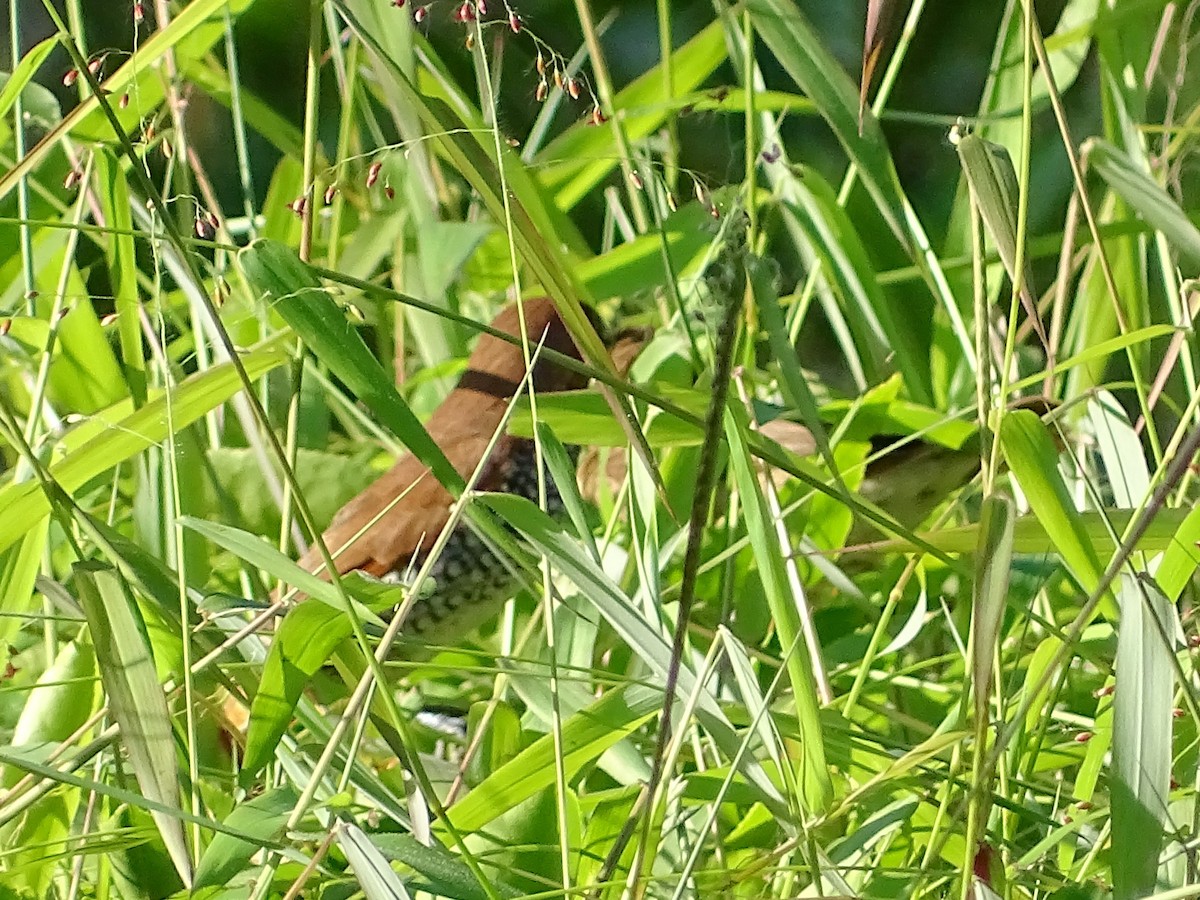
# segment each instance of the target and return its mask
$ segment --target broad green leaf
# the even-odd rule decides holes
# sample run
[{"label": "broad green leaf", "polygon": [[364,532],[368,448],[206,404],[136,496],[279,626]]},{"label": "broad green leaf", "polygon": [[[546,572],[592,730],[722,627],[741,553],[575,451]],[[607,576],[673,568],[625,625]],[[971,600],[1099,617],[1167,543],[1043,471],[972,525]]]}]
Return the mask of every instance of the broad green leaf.
[{"label": "broad green leaf", "polygon": [[[1160,564],[1153,574],[1162,592],[1173,602],[1177,600],[1200,563],[1200,507],[1194,507],[1180,520],[1177,516],[1171,524],[1172,529],[1171,538],[1166,544]],[[1176,514],[1178,510],[1163,510],[1156,516],[1152,528],[1165,516]]]},{"label": "broad green leaf", "polygon": [[[487,900],[491,895],[484,891],[474,873],[461,859],[438,844],[426,847],[410,834],[396,833],[377,833],[370,835],[370,841],[385,857],[403,863],[424,877],[435,895],[473,900]],[[502,898],[515,898],[523,895],[514,888],[501,882],[494,881],[489,884],[495,894]]]},{"label": "broad green leaf", "polygon": [[[42,742],[65,741],[83,725],[95,709],[97,675],[95,651],[84,634],[75,640],[63,645],[54,661],[39,677],[36,686],[29,690],[11,737],[13,746],[33,745]],[[18,773],[5,769],[3,783],[10,788],[16,782]]]},{"label": "broad green leaf", "polygon": [[[1066,373],[1081,366],[1097,366],[1111,357],[1120,353],[1128,348],[1150,343],[1154,339],[1178,331],[1172,325],[1163,324],[1149,326],[1087,345],[1084,349],[1066,359],[1056,362],[1052,374]],[[1017,392],[1043,383],[1045,377],[1042,372],[1014,382],[1011,386],[1012,391]]]},{"label": "broad green leaf", "polygon": [[581,541],[595,560],[600,558],[579,490],[575,464],[567,449],[549,425],[540,420],[536,422],[539,442],[548,474],[557,488],[575,530]]},{"label": "broad green leaf", "polygon": [[[1045,41],[1046,49],[1054,79],[1054,87],[1061,93],[1067,92],[1075,83],[1093,45],[1093,31],[1097,24],[1097,16],[1100,6],[1099,0],[1068,0],[1058,18],[1054,33],[1047,36]],[[1034,103],[1049,96],[1049,86],[1046,79],[1035,75],[1033,89]]]},{"label": "broad green leaf", "polygon": [[[628,297],[640,295],[649,286],[663,283],[669,278],[684,276],[693,271],[702,263],[714,237],[710,215],[700,204],[691,203],[683,206],[664,220],[658,233],[644,235],[617,246],[607,252],[578,263],[577,272],[588,293],[599,301],[611,297]],[[669,260],[669,267],[664,261],[664,254]]]},{"label": "broad green leaf", "polygon": [[353,634],[348,616],[331,607],[317,602],[303,602],[288,611],[277,628],[252,701],[246,739],[246,748],[240,778],[248,787],[263,767],[273,759],[280,740],[290,725],[296,705],[313,675],[326,663],[336,648]]},{"label": "broad green leaf", "polygon": [[[555,393],[539,396],[537,402],[539,422],[545,422],[564,443],[597,447],[624,447],[628,444],[625,435],[604,399],[596,391],[585,390]],[[703,440],[702,429],[695,423],[682,420],[664,411],[651,418],[644,431],[650,447],[695,446]],[[706,391],[659,386],[658,391],[678,406],[700,416],[707,402]],[[533,437],[533,424],[528,398],[517,400],[508,428],[509,433],[524,437]]]},{"label": "broad green leaf", "polygon": [[1116,506],[1130,509],[1137,506],[1150,494],[1151,482],[1141,442],[1116,398],[1108,390],[1097,390],[1087,408],[1087,417],[1097,444]]},{"label": "broad green leaf", "polygon": [[[1025,724],[1025,731],[1032,734],[1046,715],[1046,706],[1053,686],[1050,679],[1044,679],[1053,661],[1062,648],[1062,641],[1057,637],[1047,637],[1040,642],[1031,655],[1022,688],[1023,695],[1036,691],[1029,701]],[[1029,755],[1033,756],[1032,748]]]}]

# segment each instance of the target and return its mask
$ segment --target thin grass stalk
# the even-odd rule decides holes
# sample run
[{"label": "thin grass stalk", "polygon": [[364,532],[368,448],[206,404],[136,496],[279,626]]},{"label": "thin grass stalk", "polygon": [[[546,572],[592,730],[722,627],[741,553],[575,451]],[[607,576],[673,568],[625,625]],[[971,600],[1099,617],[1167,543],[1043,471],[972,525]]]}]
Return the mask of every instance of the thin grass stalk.
[{"label": "thin grass stalk", "polygon": [[321,55],[323,22],[322,18],[323,0],[309,0],[309,23],[305,78],[305,87],[302,190],[301,229],[299,252],[300,259],[306,263],[310,260],[312,253],[316,196],[316,161],[319,108]]},{"label": "thin grass stalk", "polygon": [[[742,249],[725,262],[733,268],[731,283],[722,284],[720,298],[724,307],[713,347],[714,359],[712,391],[705,423],[705,432],[689,523],[678,608],[669,666],[664,687],[664,704],[648,787],[649,798],[637,858],[645,865],[644,848],[649,844],[650,832],[658,804],[657,795],[664,776],[665,753],[671,734],[671,722],[676,689],[695,592],[702,540],[717,479],[717,461],[723,427],[739,309],[746,302],[749,285]],[[735,234],[730,237],[744,248],[741,235]]]},{"label": "thin grass stalk", "polygon": [[[1018,171],[1018,200],[1014,268],[1012,275],[1012,288],[1003,359],[1000,366],[998,392],[998,415],[1001,419],[1006,414],[1009,378],[1014,359],[1018,315],[1026,270],[1026,249],[1025,245],[1028,217],[1030,161],[1032,153],[1032,127],[1033,33],[1036,27],[1031,3],[1023,6],[1024,13],[1023,44],[1021,136]],[[1001,423],[998,419],[994,425],[994,436],[990,470],[991,478],[995,477],[999,454],[999,436]],[[1051,347],[1047,345],[1047,365],[1051,370],[1054,365]],[[1028,314],[1032,316],[1038,314],[1035,306]],[[980,368],[985,365],[981,357]]]},{"label": "thin grass stalk", "polygon": [[[658,26],[660,67],[663,79],[664,97],[669,104],[675,97],[674,59],[673,54],[671,5],[669,0],[656,0],[656,10]],[[663,167],[661,178],[669,190],[676,190],[679,171],[678,157],[680,147],[677,117],[673,115],[666,120],[666,144],[663,151]]]},{"label": "thin grass stalk", "polygon": [[[80,232],[73,229],[68,236],[62,264],[47,316],[49,327],[46,344],[41,353],[36,374],[30,393],[30,407],[23,432],[26,441],[31,445],[36,445],[42,432],[41,428],[43,415],[55,415],[46,396],[52,360],[58,340],[61,323],[69,308],[64,304],[72,266],[71,262],[78,247]],[[86,206],[86,191],[80,191],[72,211],[73,224],[78,224],[83,218]],[[89,156],[84,163],[84,185],[92,173],[93,159]]]},{"label": "thin grass stalk", "polygon": [[[563,891],[571,890],[569,832],[567,805],[567,783],[563,751],[562,720],[558,694],[558,668],[554,634],[551,575],[548,561],[543,557],[540,562],[542,577],[541,595],[550,663],[551,731],[554,745],[556,801],[558,817],[560,857]],[[500,193],[503,199],[504,221],[514,293],[517,299],[521,344],[527,373],[532,371],[534,354],[531,350],[531,341],[540,337],[529,333],[525,319],[512,211],[503,156],[502,138],[496,117],[497,99],[493,92],[487,57],[482,48],[482,27],[477,17],[473,22],[477,60],[482,65],[480,83],[487,90],[482,99],[482,107],[492,110],[492,133],[496,164],[500,179]],[[537,398],[532,379],[528,377],[526,387],[534,429],[534,454],[539,509],[545,510],[547,505],[546,472],[543,447],[536,425],[538,418]]]},{"label": "thin grass stalk", "polygon": [[[753,23],[748,9],[743,9],[741,17],[743,52],[741,80],[744,88],[744,123],[744,181],[741,189],[746,197],[746,210],[748,218],[748,244],[754,248],[758,231],[758,213],[756,204],[759,140],[756,126],[756,91],[749,89],[755,82],[756,67]],[[752,329],[757,317],[754,304],[748,304],[746,312],[748,326]]]},{"label": "thin grass stalk", "polygon": [[[178,461],[181,451],[176,439],[177,431],[174,420],[172,398],[172,381],[168,373],[164,372],[164,384],[167,398],[166,409],[168,432],[167,446],[162,458],[166,470],[164,483],[169,486],[170,511],[175,545],[175,574],[178,586],[180,633],[183,673],[182,683],[184,712],[184,748],[188,769],[188,793],[191,813],[199,818],[203,805],[200,793],[200,768],[197,750],[198,745],[195,684],[191,675],[192,659],[192,644],[190,637],[191,606],[188,589],[188,555],[185,551],[186,536],[180,520],[183,513],[179,476]],[[198,866],[202,845],[202,836],[199,824],[193,821],[191,831],[192,867]]]},{"label": "thin grass stalk", "polygon": [[[27,176],[22,174],[17,182],[18,234],[18,242],[21,258],[21,275],[24,286],[26,314],[33,317],[36,313],[35,291],[36,283],[31,230],[29,226],[30,214],[30,196]],[[13,119],[14,153],[18,164],[26,157],[27,151],[25,128],[25,105],[21,91],[12,103]],[[23,31],[20,12],[21,0],[9,0],[10,60],[14,69],[22,57],[21,47]],[[74,22],[79,22],[79,11],[76,0],[69,8],[75,13]],[[77,33],[82,34],[82,28]]]},{"label": "thin grass stalk", "polygon": [[[168,166],[168,175],[164,183],[169,191],[171,183],[178,179],[176,195],[188,196],[192,194],[191,169],[186,165],[175,165],[176,161],[188,160],[190,143],[185,117],[186,105],[179,92],[180,74],[174,49],[169,47],[163,55],[165,74],[165,92],[164,101],[169,112],[176,141]],[[171,21],[171,12],[167,0],[154,0],[157,23],[160,29],[165,29]],[[159,213],[165,218],[168,214],[166,208],[160,208]]]},{"label": "thin grass stalk", "polygon": [[[1064,324],[1068,300],[1068,292],[1073,268],[1074,252],[1079,221],[1080,201],[1078,192],[1072,192],[1068,201],[1061,248],[1056,275],[1049,333],[1049,347],[1057,357],[1062,345]],[[1046,373],[1042,391],[1046,396],[1053,396],[1055,383],[1052,369]]]},{"label": "thin grass stalk", "polygon": [[[256,194],[247,138],[246,122],[242,104],[240,66],[234,34],[233,23],[229,8],[224,8],[225,27],[225,66],[230,85],[230,111],[242,204],[242,212],[246,219],[249,239],[254,240],[258,235],[255,204]],[[265,321],[261,325],[265,334]]]},{"label": "thin grass stalk", "polygon": [[623,122],[623,115],[613,107],[614,91],[588,0],[575,0],[575,8],[591,61],[601,110],[606,111],[616,144],[624,183],[639,233],[645,233],[648,227],[648,219],[641,193],[634,188],[631,175],[635,164]]},{"label": "thin grass stalk", "polygon": [[[49,382],[50,369],[62,321],[67,310],[64,302],[73,260],[81,232],[73,229],[69,234],[62,264],[47,319],[49,326],[46,345],[40,356],[38,369],[30,395],[30,408],[23,433],[23,440],[31,447],[36,445],[42,432],[42,419],[53,416],[46,394]],[[47,659],[55,659],[59,651],[58,636],[51,617],[52,610],[49,599],[43,598],[44,619],[42,642]],[[81,190],[73,211],[73,221],[78,224],[84,215],[86,191]],[[90,156],[84,164],[84,179],[91,175],[93,160]],[[28,462],[23,455],[18,461],[18,475]]]},{"label": "thin grass stalk", "polygon": [[[291,366],[291,380],[285,430],[284,449],[287,454],[288,464],[294,468],[297,464],[299,445],[299,415],[302,384],[308,355],[297,339],[297,353],[295,362]],[[289,545],[289,534],[294,524],[293,496],[289,485],[285,481],[280,509],[280,529],[278,537],[278,546],[281,552],[286,552]],[[298,544],[297,549],[303,552],[307,547]]]},{"label": "thin grass stalk", "polygon": [[[1031,37],[1039,68],[1046,81],[1048,97],[1058,125],[1067,159],[1069,163],[1082,210],[1095,246],[1096,255],[1113,307],[1113,313],[1122,334],[1129,333],[1129,326],[1122,309],[1114,275],[1100,235],[1098,221],[1088,195],[1082,167],[1048,58],[1042,33],[1034,18]],[[1141,413],[1149,423],[1150,417],[1139,362],[1131,347],[1125,349]],[[1162,452],[1154,429],[1149,429],[1148,435],[1156,463],[1161,464],[1163,460]],[[1030,16],[1034,17],[1031,0],[1022,0]]]},{"label": "thin grass stalk", "polygon": [[338,38],[338,18],[332,6],[326,5],[326,30],[329,37],[329,45],[338,79],[342,102],[339,107],[338,129],[334,155],[330,169],[327,173],[328,191],[332,191],[331,214],[328,221],[328,233],[326,245],[326,263],[332,268],[337,268],[340,255],[346,202],[339,187],[339,165],[353,155],[353,143],[357,136],[355,112],[358,106],[355,101],[360,83],[359,58],[362,44],[353,40],[344,51]]}]

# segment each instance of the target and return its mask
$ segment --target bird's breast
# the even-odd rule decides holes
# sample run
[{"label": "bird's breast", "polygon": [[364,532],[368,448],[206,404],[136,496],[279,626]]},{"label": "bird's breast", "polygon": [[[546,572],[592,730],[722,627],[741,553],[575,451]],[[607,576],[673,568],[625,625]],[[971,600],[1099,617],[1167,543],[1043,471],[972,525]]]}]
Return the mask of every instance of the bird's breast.
[{"label": "bird's breast", "polygon": [[[403,628],[403,633],[430,643],[456,643],[497,614],[505,602],[515,595],[521,584],[513,562],[502,558],[495,549],[466,522],[460,522],[436,559]],[[536,503],[539,497],[535,447],[531,440],[516,441],[494,490],[524,497]],[[385,575],[384,581],[408,585],[426,560],[423,554]],[[563,499],[549,474],[545,478],[546,512],[557,517],[564,511]],[[575,457],[579,448],[567,448]]]}]

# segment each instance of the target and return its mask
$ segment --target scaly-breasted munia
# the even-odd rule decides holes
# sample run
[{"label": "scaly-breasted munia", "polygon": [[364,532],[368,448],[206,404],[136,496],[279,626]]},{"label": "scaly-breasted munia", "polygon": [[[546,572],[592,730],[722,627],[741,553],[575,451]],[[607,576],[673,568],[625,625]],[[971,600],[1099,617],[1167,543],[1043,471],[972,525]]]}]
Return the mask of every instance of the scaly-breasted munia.
[{"label": "scaly-breasted munia", "polygon": [[[385,474],[341,509],[322,536],[341,575],[356,570],[384,580],[404,583],[419,567],[449,519],[452,496],[417,458],[407,453]],[[489,619],[519,586],[508,568],[468,526],[459,524],[431,569],[432,591],[427,583],[405,624],[404,633],[427,639],[461,637]],[[469,478],[479,465],[502,422],[507,405],[519,388],[526,369],[522,348],[483,333],[470,357],[463,377],[429,419],[425,427],[463,478]],[[475,486],[477,490],[513,493],[538,501],[538,477],[533,440],[500,433]],[[524,302],[525,328],[532,346],[544,338],[544,347],[579,360],[580,354],[550,299],[542,298]],[[542,393],[585,387],[586,378],[541,357],[531,373],[535,391]],[[491,324],[494,329],[516,336],[521,333],[517,305],[503,309]],[[548,513],[561,511],[562,499],[547,473],[545,484]],[[315,573],[321,566],[320,555],[312,548],[299,561],[300,566]],[[390,509],[367,527],[391,503]]]}]

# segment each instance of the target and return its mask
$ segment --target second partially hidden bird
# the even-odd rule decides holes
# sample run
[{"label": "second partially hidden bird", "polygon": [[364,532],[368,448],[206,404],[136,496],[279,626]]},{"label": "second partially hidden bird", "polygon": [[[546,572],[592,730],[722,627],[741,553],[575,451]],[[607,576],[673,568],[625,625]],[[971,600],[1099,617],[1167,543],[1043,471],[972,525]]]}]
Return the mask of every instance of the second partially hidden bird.
[{"label": "second partially hidden bird", "polygon": [[[483,462],[476,490],[511,493],[538,501],[538,474],[533,440],[499,433],[507,406],[520,387],[527,368],[522,348],[485,333],[480,337],[461,380],[434,412],[425,427],[455,468],[467,480]],[[453,497],[415,456],[405,453],[387,473],[342,507],[322,536],[340,575],[356,570],[386,581],[405,583],[423,562],[449,518]],[[405,623],[404,633],[431,642],[458,640],[495,615],[520,585],[510,569],[465,522],[459,524],[431,568],[432,589],[422,590]],[[523,302],[525,326],[531,347],[544,341],[544,347],[580,361],[581,355],[551,300],[543,298]],[[583,388],[587,378],[541,356],[531,372],[535,392],[543,393]],[[521,332],[520,314],[515,303],[502,310],[491,324],[493,329],[518,337]],[[562,509],[562,499],[547,473],[545,480],[547,511],[553,515]],[[321,569],[322,559],[313,546],[299,559],[299,566],[313,573]]]}]

